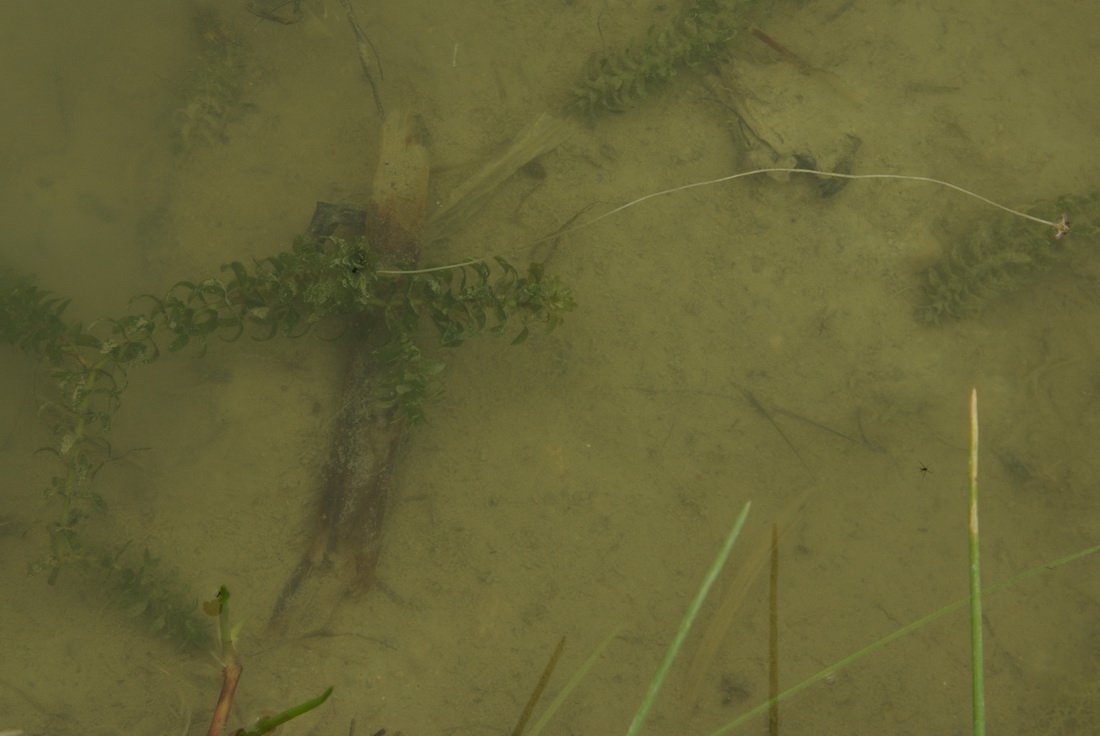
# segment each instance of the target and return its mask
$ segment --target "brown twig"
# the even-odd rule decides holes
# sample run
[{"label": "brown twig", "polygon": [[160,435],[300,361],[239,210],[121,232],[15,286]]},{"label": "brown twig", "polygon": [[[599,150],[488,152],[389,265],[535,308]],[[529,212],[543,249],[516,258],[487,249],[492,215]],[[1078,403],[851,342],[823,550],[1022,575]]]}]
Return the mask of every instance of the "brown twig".
[{"label": "brown twig", "polygon": [[237,660],[235,652],[231,650],[226,659],[223,669],[223,683],[218,702],[213,715],[210,727],[208,731],[208,736],[223,736],[228,722],[233,699],[243,668]]},{"label": "brown twig", "polygon": [[221,586],[215,599],[203,602],[203,608],[207,615],[217,617],[223,664],[223,682],[218,701],[211,720],[208,736],[223,736],[227,725],[234,696],[243,668],[238,659],[229,622],[228,602],[230,595],[227,586]]},{"label": "brown twig", "polygon": [[522,736],[528,721],[536,705],[547,685],[564,648],[566,638],[563,636],[548,661],[539,680],[531,694],[512,733],[512,736]]}]

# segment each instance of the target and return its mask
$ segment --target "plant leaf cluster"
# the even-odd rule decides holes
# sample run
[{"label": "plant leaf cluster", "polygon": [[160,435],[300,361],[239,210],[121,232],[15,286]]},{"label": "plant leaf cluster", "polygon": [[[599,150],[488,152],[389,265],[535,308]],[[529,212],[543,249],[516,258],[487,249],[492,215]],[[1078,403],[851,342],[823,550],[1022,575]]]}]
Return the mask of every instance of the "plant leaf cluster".
[{"label": "plant leaf cluster", "polygon": [[245,55],[239,38],[224,22],[216,10],[208,9],[197,12],[195,23],[198,40],[205,49],[196,66],[190,70],[183,86],[183,99],[173,115],[175,146],[178,152],[190,151],[198,142],[213,144],[225,141],[228,124],[240,110],[247,68]]},{"label": "plant leaf cluster", "polygon": [[738,34],[742,26],[717,0],[698,0],[660,29],[651,29],[646,40],[639,45],[614,50],[601,58],[574,84],[566,107],[568,111],[593,117],[605,111],[621,112],[632,108],[662,86],[679,71],[717,59],[731,39]]},{"label": "plant leaf cluster", "polygon": [[991,299],[1021,288],[1064,258],[1078,240],[1095,238],[1100,230],[1094,223],[1100,222],[1099,192],[1088,197],[1063,196],[1055,202],[1036,206],[1031,212],[1037,216],[1051,217],[1051,213],[1066,212],[1072,214],[1071,231],[1063,238],[1055,239],[1049,230],[1040,232],[1035,226],[1017,218],[1005,219],[993,226],[982,224],[969,237],[951,250],[941,261],[926,272],[917,318],[924,323],[935,324],[961,319],[977,312]]},{"label": "plant leaf cluster", "polygon": [[117,553],[103,555],[102,564],[108,571],[108,585],[122,611],[131,618],[145,620],[152,632],[164,635],[183,649],[196,649],[209,644],[210,631],[205,619],[196,614],[197,601],[188,596],[188,586],[183,583],[177,570],[166,570],[161,567],[161,560],[145,549],[139,563],[129,566],[117,562],[128,547],[127,543]]},{"label": "plant leaf cluster", "polygon": [[[133,298],[129,315],[85,323],[66,319],[69,300],[38,287],[32,281],[0,268],[0,341],[46,361],[55,390],[40,407],[57,440],[40,451],[56,456],[62,466],[44,495],[58,507],[55,519],[45,525],[51,548],[32,568],[37,572],[48,572],[52,583],[62,568],[74,565],[84,568],[103,555],[88,551],[77,528],[80,521],[106,504],[92,486],[96,472],[114,457],[107,435],[128,380],[128,371],[190,346],[202,352],[212,337],[232,342],[247,334],[261,341],[280,335],[299,338],[325,322],[338,336],[351,319],[369,328],[354,333],[370,337],[362,349],[371,351],[380,385],[379,401],[396,420],[423,421],[426,406],[443,395],[437,377],[444,363],[425,356],[416,342],[423,315],[436,326],[443,346],[454,346],[480,334],[501,335],[514,328],[517,343],[527,337],[531,322],[553,329],[574,306],[570,290],[532,264],[523,276],[504,259],[422,273],[379,272],[380,258],[365,240],[299,238],[287,251],[255,261],[251,269],[238,261],[223,266],[223,277],[178,282],[162,297],[146,293]],[[156,572],[157,559],[147,554],[141,562],[127,566],[116,557],[110,562],[128,595],[170,586],[175,579]],[[176,618],[168,591],[161,597],[145,592],[130,602],[145,601],[143,612],[168,633],[189,634],[189,625]]]}]

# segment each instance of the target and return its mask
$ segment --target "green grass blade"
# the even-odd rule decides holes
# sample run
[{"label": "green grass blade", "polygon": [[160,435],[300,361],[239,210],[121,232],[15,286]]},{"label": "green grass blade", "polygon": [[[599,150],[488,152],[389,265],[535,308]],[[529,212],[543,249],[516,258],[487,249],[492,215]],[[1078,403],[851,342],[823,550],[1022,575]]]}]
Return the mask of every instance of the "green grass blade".
[{"label": "green grass blade", "polygon": [[[811,685],[824,679],[829,675],[860,659],[887,644],[906,635],[938,618],[961,608],[971,600],[969,596],[955,602],[904,627],[842,659],[779,694],[776,698],[764,702],[713,732],[710,736],[721,736],[732,731],[767,710],[775,703],[782,703]],[[1100,552],[1100,544],[1031,569],[984,589],[981,593],[983,597],[1027,579],[1090,555]]]},{"label": "green grass blade", "polygon": [[980,578],[978,499],[977,473],[978,469],[978,417],[976,389],[972,389],[970,401],[969,503],[969,520],[968,527],[971,652],[973,736],[985,736],[984,666],[982,632],[982,594]]},{"label": "green grass blade", "polygon": [[716,578],[721,571],[744,524],[751,506],[751,502],[747,502],[737,518],[720,551],[709,569],[659,667],[639,708],[627,732],[628,736],[636,736],[640,731],[672,664],[679,652],[686,637]]}]

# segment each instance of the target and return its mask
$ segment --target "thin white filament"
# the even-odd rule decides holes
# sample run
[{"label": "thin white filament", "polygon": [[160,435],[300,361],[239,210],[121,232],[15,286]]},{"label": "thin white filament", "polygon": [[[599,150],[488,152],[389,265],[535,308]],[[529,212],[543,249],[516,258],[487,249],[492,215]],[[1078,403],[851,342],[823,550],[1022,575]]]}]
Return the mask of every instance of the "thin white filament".
[{"label": "thin white filament", "polygon": [[[853,180],[868,179],[883,179],[927,182],[950,188],[1006,212],[1034,222],[1052,227],[1056,230],[1056,237],[1061,237],[1069,228],[1064,215],[1060,221],[1049,221],[1003,205],[967,189],[945,181],[928,177],[894,174],[848,174],[836,172],[826,172],[802,168],[764,168],[733,174],[715,179],[691,183],[645,195],[574,226],[532,242],[529,247],[590,226],[606,218],[653,198],[695,188],[719,184],[741,178],[768,173],[800,173],[818,176]],[[486,261],[488,258],[475,258],[457,263],[429,268],[405,271],[399,270],[378,270],[378,274],[421,274],[459,268]]]}]

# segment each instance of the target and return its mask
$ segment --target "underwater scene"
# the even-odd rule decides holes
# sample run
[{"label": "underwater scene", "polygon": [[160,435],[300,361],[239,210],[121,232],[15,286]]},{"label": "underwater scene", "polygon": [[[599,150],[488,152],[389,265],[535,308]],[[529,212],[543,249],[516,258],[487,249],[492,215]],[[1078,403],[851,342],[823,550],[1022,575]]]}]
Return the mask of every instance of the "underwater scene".
[{"label": "underwater scene", "polygon": [[797,0],[496,0],[373,2],[362,0],[13,3],[0,30],[5,111],[0,124],[0,426],[0,736],[348,735],[757,734],[1092,734],[1100,714],[1100,374],[1100,43],[1100,10],[1090,2]]}]

